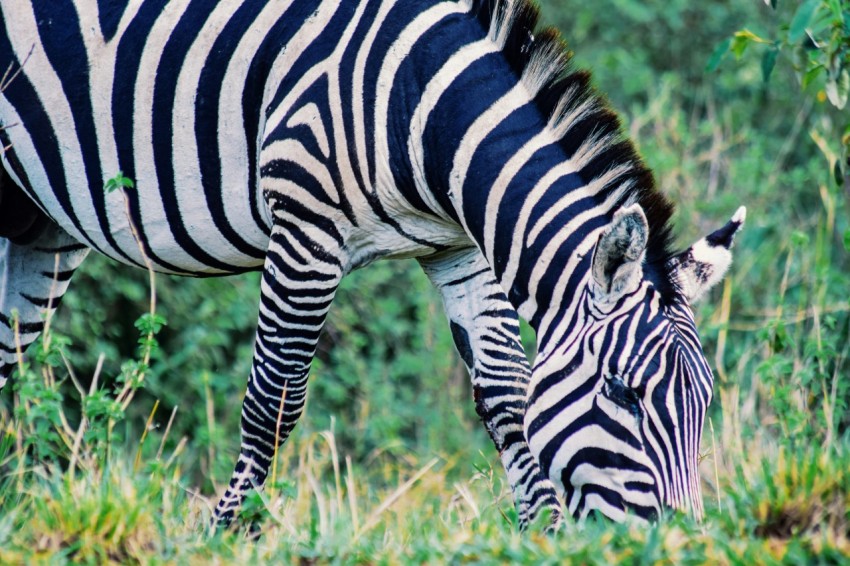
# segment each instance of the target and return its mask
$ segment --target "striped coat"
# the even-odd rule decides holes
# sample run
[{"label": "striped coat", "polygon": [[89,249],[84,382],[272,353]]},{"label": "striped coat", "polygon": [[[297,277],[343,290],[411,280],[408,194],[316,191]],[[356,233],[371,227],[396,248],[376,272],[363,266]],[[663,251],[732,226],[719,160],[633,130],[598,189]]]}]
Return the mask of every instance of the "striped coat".
[{"label": "striped coat", "polygon": [[[43,311],[54,306],[89,249],[138,267],[148,258],[157,271],[206,277],[262,269],[262,294],[254,358],[242,412],[242,446],[231,482],[215,513],[227,523],[252,484],[263,484],[277,444],[287,438],[302,411],[315,343],[342,276],[379,258],[416,257],[442,294],[456,344],[471,373],[476,408],[499,451],[515,495],[522,525],[546,508],[560,516],[559,493],[571,515],[583,516],[594,510],[619,520],[628,512],[650,518],[668,506],[702,511],[696,459],[705,411],[711,397],[712,379],[688,304],[721,278],[732,259],[728,249],[745,216],[741,209],[727,225],[681,253],[671,252],[669,219],[672,209],[582,71],[575,71],[556,31],[538,26],[537,9],[524,0],[423,0],[215,2],[189,1],[3,0],[0,36],[0,68],[9,68],[0,99],[0,138],[4,146],[0,238],[0,378],[4,383],[14,364],[11,312],[17,310],[24,344],[39,335]],[[518,313],[537,331],[540,353],[532,371],[518,339]],[[105,193],[103,184],[119,172],[135,181],[135,189]]]}]

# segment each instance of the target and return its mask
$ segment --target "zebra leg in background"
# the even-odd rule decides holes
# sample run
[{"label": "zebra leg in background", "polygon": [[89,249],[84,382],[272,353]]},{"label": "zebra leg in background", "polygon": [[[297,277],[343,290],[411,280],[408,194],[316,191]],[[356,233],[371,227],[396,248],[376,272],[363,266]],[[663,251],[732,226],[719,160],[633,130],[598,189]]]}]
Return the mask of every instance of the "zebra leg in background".
[{"label": "zebra leg in background", "polygon": [[[73,273],[91,250],[76,240],[51,221],[36,239],[26,244],[19,244],[0,237],[0,389],[4,386],[16,365],[18,340],[23,350],[37,338],[43,329],[45,317],[56,309],[67,288]],[[13,312],[17,311],[17,340],[15,334]]]},{"label": "zebra leg in background", "polygon": [[287,218],[277,223],[272,232],[262,279],[259,319],[252,367],[246,395],[242,406],[241,449],[229,486],[215,509],[214,522],[221,526],[229,525],[249,490],[262,487],[278,447],[288,438],[302,411],[306,396],[307,377],[320,333],[338,285],[345,271],[341,244],[332,235],[335,231],[333,227],[304,226],[304,222],[293,218]]},{"label": "zebra leg in background", "polygon": [[423,269],[441,293],[456,346],[470,373],[476,409],[499,453],[513,492],[521,529],[525,528],[544,509],[550,509],[553,526],[557,525],[562,517],[561,507],[551,482],[543,476],[537,462],[530,452],[522,430],[530,368],[520,340],[518,316],[479,250],[474,248],[420,259]]}]

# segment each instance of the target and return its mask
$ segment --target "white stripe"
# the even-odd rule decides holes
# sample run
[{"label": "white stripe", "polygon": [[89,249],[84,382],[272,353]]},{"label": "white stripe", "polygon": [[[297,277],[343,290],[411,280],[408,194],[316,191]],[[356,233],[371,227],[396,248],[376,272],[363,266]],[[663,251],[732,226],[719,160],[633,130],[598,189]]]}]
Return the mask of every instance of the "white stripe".
[{"label": "white stripe", "polygon": [[[575,311],[581,305],[566,294],[566,290],[570,277],[574,275],[576,268],[585,255],[592,252],[598,239],[599,233],[607,227],[603,225],[590,233],[573,251],[552,291],[552,302],[543,317],[538,329],[538,336],[561,336],[572,319]],[[544,257],[551,256],[567,239],[579,229],[580,225],[590,221],[593,217],[613,208],[615,204],[621,197],[620,191],[612,191],[602,205],[578,215],[570,220],[557,235],[547,244],[540,256]],[[537,286],[546,269],[547,265],[538,264],[533,271],[530,280],[528,301],[520,306],[532,317],[537,310],[536,298]],[[550,327],[562,306],[561,300],[568,300],[568,307],[558,326],[550,331]],[[589,274],[585,274],[584,280],[580,285],[587,285],[589,281]],[[525,316],[521,310],[520,315]]]},{"label": "white stripe", "polygon": [[[248,150],[242,108],[242,98],[251,60],[275,22],[282,17],[292,4],[292,0],[279,0],[267,4],[244,34],[230,60],[222,84],[218,120],[218,140],[221,157],[221,186],[226,215],[230,224],[238,230],[241,237],[253,246],[263,250],[267,245],[271,223],[260,188],[259,157],[260,145],[259,137],[263,132],[263,128],[258,126],[254,160],[249,162]],[[257,226],[250,209],[250,202],[245,193],[246,188],[256,193],[256,203],[266,224]],[[255,169],[255,187],[248,186],[250,167]],[[261,121],[266,116],[262,107],[259,113]]]},{"label": "white stripe", "polygon": [[[114,36],[110,41],[106,43],[99,26],[98,3],[89,0],[75,2],[81,25],[81,32],[89,65],[89,91],[97,140],[97,150],[100,163],[103,183],[114,177],[119,171],[118,157],[114,132],[112,101],[115,78],[115,62],[117,47],[122,36],[142,4],[138,2],[129,4],[122,15]],[[111,232],[128,225],[124,197],[119,191],[104,194],[107,219]],[[115,238],[118,245],[133,257],[137,256],[138,248],[134,239],[126,241],[128,234],[125,230],[121,239]]]},{"label": "white stripe", "polygon": [[[262,161],[264,166],[276,160],[286,160],[298,163],[314,178],[318,181],[325,193],[332,202],[339,204],[339,196],[336,191],[334,181],[328,168],[310,153],[299,140],[289,138],[274,142],[265,148]],[[265,181],[266,188],[270,188],[274,180],[270,178]],[[300,193],[307,192],[301,187],[298,192],[301,201]],[[290,191],[281,194],[296,194]]]},{"label": "white stripe", "polygon": [[[551,134],[550,130],[545,128],[529,140],[508,159],[488,193],[484,217],[483,238],[483,250],[486,257],[495,258],[495,240],[500,206],[504,199],[508,186],[521,169],[539,149],[551,145],[557,141]],[[512,246],[521,246],[524,239],[524,233],[516,230],[513,235],[514,242]],[[512,223],[512,219],[506,222]]]},{"label": "white stripe", "polygon": [[423,136],[428,120],[446,89],[455,81],[460,74],[482,57],[498,51],[490,40],[484,39],[464,46],[452,55],[428,83],[410,120],[410,131],[407,144],[409,158],[413,171],[413,179],[419,195],[429,208],[447,222],[453,222],[449,214],[445,212],[427,183],[424,160],[424,143]]},{"label": "white stripe", "polygon": [[[331,128],[330,128],[338,172],[342,179],[354,180],[353,166],[350,159],[348,145],[350,141],[346,137],[342,110],[343,106],[341,95],[339,69],[337,64],[330,64],[328,70],[328,100],[331,119]],[[339,61],[364,13],[366,6],[366,2],[361,2],[357,7],[356,11],[349,24],[341,36],[336,49],[331,57],[331,61],[335,62]],[[347,199],[352,207],[354,215],[364,215],[363,211],[371,212],[371,208],[360,191],[353,187],[337,187],[338,191],[345,191]],[[353,190],[345,190],[349,188]]]},{"label": "white stripe", "polygon": [[[397,0],[383,0],[368,32],[360,45],[354,65],[354,72],[352,84],[352,108],[353,140],[356,149],[357,161],[356,165],[360,172],[361,177],[368,191],[375,189],[369,186],[370,181],[368,165],[366,141],[364,86],[366,62],[369,55],[373,53],[373,44],[387,15],[395,4]],[[388,91],[391,85],[379,85],[377,90],[380,91],[382,86]],[[376,136],[385,134],[376,132]]]},{"label": "white stripe", "polygon": [[[211,272],[210,268],[187,254],[174,238],[166,217],[154,161],[153,150],[155,143],[171,143],[172,140],[154,140],[152,128],[153,90],[165,45],[188,5],[190,0],[175,0],[168,3],[150,31],[143,49],[135,85],[133,142],[136,171],[136,186],[142,223],[151,248],[164,260],[186,270],[197,272]],[[179,178],[175,176],[175,183],[180,183]]]},{"label": "white stripe", "polygon": [[389,112],[390,97],[398,70],[413,48],[426,32],[450,15],[464,12],[461,4],[440,3],[421,13],[402,31],[390,47],[384,59],[377,81],[378,88],[374,105],[375,127],[375,144],[376,190],[385,202],[393,202],[400,198],[390,167],[391,153],[389,142],[388,124],[390,119]]},{"label": "white stripe", "polygon": [[[527,93],[524,86],[518,82],[514,87],[497,100],[472,123],[462,138],[454,157],[452,169],[449,178],[449,196],[456,210],[463,211],[463,198],[462,191],[466,180],[473,155],[487,135],[500,125],[505,118],[518,108],[528,104]],[[468,234],[469,229],[464,215],[460,213],[460,220]],[[490,255],[487,260],[492,265],[493,259]]]},{"label": "white stripe", "polygon": [[[267,110],[272,99],[279,89],[284,79],[288,78],[292,62],[310,46],[331,20],[340,6],[332,2],[322,2],[317,11],[304,21],[300,28],[281,50],[271,67],[264,94],[263,107]],[[340,47],[344,47],[355,29],[365,7],[361,5],[339,40],[336,52],[327,59],[318,62],[298,78],[294,86],[288,89],[284,97],[268,117],[265,123],[264,134],[268,134],[275,130],[290,111],[293,104],[318,78],[332,70],[338,58]]]},{"label": "white stripe", "polygon": [[[238,6],[228,1],[217,4],[208,17],[181,62],[173,105],[171,143],[175,193],[180,218],[189,238],[208,254],[227,263],[236,263],[243,254],[233,246],[215,225],[201,179],[197,140],[195,133],[196,120],[195,107],[197,95],[213,97],[218,93],[199,93],[200,76],[214,43]],[[222,147],[221,164],[234,162],[246,173],[248,165],[245,151],[233,151],[233,147],[228,143]],[[239,133],[245,129],[244,124],[227,135],[236,141],[243,137]],[[237,198],[247,202],[247,185],[245,181]],[[241,118],[240,107],[234,108],[219,108],[219,115],[237,111]],[[251,224],[243,221],[235,226],[238,233],[241,224]],[[218,183],[221,179],[213,179],[212,183]],[[254,259],[250,263],[256,264],[258,260]]]},{"label": "white stripe", "polygon": [[296,110],[289,119],[286,124],[287,128],[293,129],[299,126],[307,126],[310,130],[319,147],[325,160],[330,157],[330,149],[328,137],[323,125],[319,108],[315,103],[311,102]]},{"label": "white stripe", "polygon": [[[38,193],[38,188],[42,187],[49,189],[50,187],[46,171],[37,153],[32,139],[29,133],[24,127],[16,110],[6,98],[0,92],[0,115],[5,118],[4,130],[10,141],[13,153],[24,166],[26,175],[33,189]],[[71,225],[68,216],[64,214],[63,209],[53,197],[53,192],[48,190],[46,194],[50,197],[44,203],[44,211],[60,223],[64,219],[67,226],[66,231],[80,241],[84,241],[81,234]],[[12,170],[6,152],[1,151],[3,166],[18,186],[23,188],[23,183]],[[39,197],[43,199],[44,195],[40,193]]]}]

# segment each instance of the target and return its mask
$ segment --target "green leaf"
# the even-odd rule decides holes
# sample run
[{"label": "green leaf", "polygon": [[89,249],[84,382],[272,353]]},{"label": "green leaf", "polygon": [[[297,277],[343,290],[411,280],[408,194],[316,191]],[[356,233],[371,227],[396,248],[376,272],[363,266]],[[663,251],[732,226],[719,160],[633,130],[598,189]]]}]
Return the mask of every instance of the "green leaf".
[{"label": "green leaf", "polygon": [[730,48],[735,55],[737,59],[741,58],[749,45],[752,43],[771,43],[747,29],[743,29],[734,33]]},{"label": "green leaf", "polygon": [[828,98],[833,105],[840,110],[844,108],[847,102],[850,91],[850,74],[847,69],[843,69],[837,78],[828,78],[825,90]]},{"label": "green leaf", "polygon": [[832,12],[833,18],[839,23],[843,23],[843,20],[841,4],[841,0],[827,0],[827,4]]},{"label": "green leaf", "polygon": [[846,228],[843,234],[843,244],[846,251],[850,252],[850,228]]},{"label": "green leaf", "polygon": [[712,72],[716,70],[729,51],[732,43],[732,38],[727,38],[716,47],[709,60],[706,66],[706,72]]},{"label": "green leaf", "polygon": [[844,183],[844,176],[840,160],[836,160],[833,169],[834,180],[835,180],[837,186],[841,187]]},{"label": "green leaf", "polygon": [[809,243],[809,236],[805,233],[798,230],[794,230],[791,234],[791,242],[794,247],[802,247]]},{"label": "green leaf", "polygon": [[801,85],[803,89],[804,89],[815,80],[820,73],[825,69],[823,65],[817,65],[806,72],[803,76],[801,81]]},{"label": "green leaf", "polygon": [[733,40],[731,46],[731,51],[735,54],[736,59],[740,59],[743,55],[750,42],[750,38],[746,36],[736,36]]},{"label": "green leaf", "polygon": [[167,322],[164,316],[157,313],[145,313],[138,318],[135,323],[135,327],[144,334],[152,333],[154,334],[158,333]]},{"label": "green leaf", "polygon": [[803,37],[807,28],[812,20],[815,11],[820,4],[820,0],[808,0],[799,6],[790,24],[788,39],[789,43],[794,44],[798,43]]},{"label": "green leaf", "polygon": [[125,177],[120,170],[114,177],[108,180],[104,186],[105,192],[110,193],[120,188],[134,188],[134,183],[132,179]]},{"label": "green leaf", "polygon": [[768,82],[775,66],[779,50],[778,48],[774,47],[766,50],[762,58],[761,65],[763,81],[766,83]]}]

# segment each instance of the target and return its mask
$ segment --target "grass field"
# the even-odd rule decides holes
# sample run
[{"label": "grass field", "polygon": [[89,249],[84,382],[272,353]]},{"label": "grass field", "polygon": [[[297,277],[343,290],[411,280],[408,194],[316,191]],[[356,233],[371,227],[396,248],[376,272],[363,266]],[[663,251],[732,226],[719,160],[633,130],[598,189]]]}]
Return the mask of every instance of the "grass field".
[{"label": "grass field", "polygon": [[[496,453],[474,411],[465,370],[456,353],[436,294],[412,262],[383,262],[351,275],[341,288],[317,354],[305,416],[277,459],[271,483],[243,507],[241,524],[260,518],[263,532],[255,542],[242,530],[210,532],[210,513],[228,478],[238,450],[239,406],[251,357],[259,289],[257,274],[225,279],[189,280],[157,276],[157,306],[151,315],[148,273],[120,268],[98,257],[87,260],[44,337],[31,347],[18,373],[0,395],[0,564],[64,563],[225,564],[281,563],[584,564],[850,564],[850,179],[845,178],[850,132],[847,109],[836,109],[826,69],[814,71],[796,28],[815,30],[838,3],[822,0],[802,25],[798,5],[672,1],[661,4],[606,0],[595,3],[554,2],[543,6],[544,17],[557,23],[618,110],[663,190],[677,203],[676,238],[683,246],[723,224],[741,203],[749,208],[747,224],[737,240],[730,277],[694,308],[702,340],[716,377],[715,394],[703,436],[701,469],[707,518],[700,524],[685,516],[667,516],[654,525],[567,521],[560,533],[546,534],[543,523],[518,533],[511,496]],[[850,64],[850,8],[833,32]],[[524,327],[532,356],[534,335]]]},{"label": "grass field", "polygon": [[769,564],[846,563],[850,556],[850,460],[846,443],[794,450],[749,440],[742,445],[746,452],[724,452],[722,467],[716,452],[703,460],[708,517],[701,525],[684,516],[668,516],[656,525],[617,525],[604,522],[567,523],[559,533],[545,534],[543,523],[524,533],[518,532],[510,494],[495,458],[485,454],[438,455],[426,461],[412,454],[378,454],[358,465],[339,451],[332,430],[301,436],[281,453],[276,476],[264,494],[249,499],[242,518],[263,520],[262,538],[253,542],[244,531],[210,533],[209,522],[217,491],[203,493],[182,470],[191,450],[183,441],[173,450],[160,451],[163,442],[154,433],[140,440],[141,455],[132,445],[108,446],[106,455],[85,444],[71,456],[75,464],[33,465],[15,445],[25,430],[7,430],[0,455],[6,472],[0,486],[4,495],[0,508],[0,564],[58,563],[66,560],[81,563],[353,563],[376,564],[423,563],[508,563]]}]

